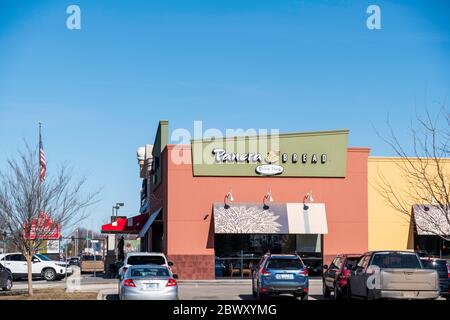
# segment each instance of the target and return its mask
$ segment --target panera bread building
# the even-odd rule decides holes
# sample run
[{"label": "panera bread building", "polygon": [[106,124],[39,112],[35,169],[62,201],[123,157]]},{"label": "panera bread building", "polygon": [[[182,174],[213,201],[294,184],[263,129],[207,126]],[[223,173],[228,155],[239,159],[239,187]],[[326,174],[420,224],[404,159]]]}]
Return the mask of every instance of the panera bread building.
[{"label": "panera bread building", "polygon": [[[134,217],[119,220],[103,226],[102,231],[106,233],[134,233],[141,239],[141,251],[164,252],[174,264],[174,271],[182,279],[212,279],[226,277],[249,277],[252,268],[266,252],[279,253],[298,253],[309,267],[310,275],[320,275],[324,263],[328,264],[333,256],[340,253],[361,253],[374,249],[413,249],[415,233],[411,225],[391,217],[380,224],[376,210],[369,210],[369,195],[380,209],[382,206],[371,188],[368,179],[380,162],[375,158],[369,158],[370,149],[365,147],[348,147],[348,130],[282,134],[277,136],[231,137],[220,139],[193,140],[190,145],[169,145],[168,121],[160,121],[154,144],[146,146],[140,156],[142,185],[140,214]],[[398,233],[387,237],[396,237],[390,246],[383,241],[384,230]]]}]

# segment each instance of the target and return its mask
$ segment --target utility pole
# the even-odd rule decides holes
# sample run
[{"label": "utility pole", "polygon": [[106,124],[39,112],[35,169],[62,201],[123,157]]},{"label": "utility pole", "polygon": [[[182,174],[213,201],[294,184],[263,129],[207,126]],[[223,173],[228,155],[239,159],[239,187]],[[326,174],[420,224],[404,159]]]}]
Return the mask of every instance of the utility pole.
[{"label": "utility pole", "polygon": [[78,238],[79,234],[78,236],[78,226],[76,230],[75,246],[75,256],[78,256],[79,255],[78,246],[78,240],[79,242]]}]

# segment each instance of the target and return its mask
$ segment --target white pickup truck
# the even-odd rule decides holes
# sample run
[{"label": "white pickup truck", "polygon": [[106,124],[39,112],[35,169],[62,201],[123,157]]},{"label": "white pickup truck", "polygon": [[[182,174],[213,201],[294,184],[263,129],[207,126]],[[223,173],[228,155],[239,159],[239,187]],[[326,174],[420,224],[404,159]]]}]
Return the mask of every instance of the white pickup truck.
[{"label": "white pickup truck", "polygon": [[350,297],[366,299],[437,299],[439,296],[439,280],[437,270],[424,269],[418,255],[412,252],[396,251],[378,251],[365,253],[352,271],[349,281],[349,293]]},{"label": "white pickup truck", "polygon": [[[41,254],[37,254],[33,256],[32,267],[32,271],[33,277],[43,278],[48,281],[52,281],[64,278],[66,274],[69,275],[72,273],[72,269],[64,262],[54,261],[47,257]],[[27,271],[27,263],[23,254],[19,253],[0,254],[0,262],[5,268],[11,272],[14,279],[25,278],[28,276]]]}]

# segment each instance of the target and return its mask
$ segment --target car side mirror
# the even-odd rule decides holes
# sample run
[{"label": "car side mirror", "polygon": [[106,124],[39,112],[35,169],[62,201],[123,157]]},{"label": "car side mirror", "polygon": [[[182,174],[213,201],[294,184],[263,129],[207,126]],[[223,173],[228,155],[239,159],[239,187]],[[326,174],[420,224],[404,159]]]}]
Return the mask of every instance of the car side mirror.
[{"label": "car side mirror", "polygon": [[179,277],[177,274],[173,274],[173,278],[176,279],[180,278]]},{"label": "car side mirror", "polygon": [[37,259],[33,259],[32,261],[33,263],[37,263],[40,261]]},{"label": "car side mirror", "polygon": [[172,267],[174,265],[173,262],[169,261],[168,264],[169,267]]},{"label": "car side mirror", "polygon": [[324,270],[328,270],[329,268],[329,266],[328,265],[324,265],[323,268]]}]

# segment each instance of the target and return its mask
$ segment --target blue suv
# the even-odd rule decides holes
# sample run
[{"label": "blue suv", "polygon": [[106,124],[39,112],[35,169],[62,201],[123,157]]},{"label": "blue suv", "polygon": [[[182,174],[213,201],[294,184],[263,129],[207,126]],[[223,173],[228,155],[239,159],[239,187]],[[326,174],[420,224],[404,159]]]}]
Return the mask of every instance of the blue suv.
[{"label": "blue suv", "polygon": [[295,297],[304,300],[308,299],[309,286],[308,273],[307,269],[300,257],[297,255],[284,255],[266,254],[261,260],[257,267],[253,270],[252,281],[252,291],[255,298],[261,299],[271,296],[269,295],[291,294]]}]

